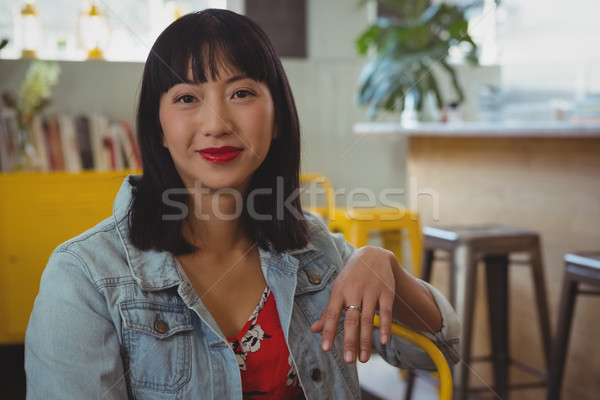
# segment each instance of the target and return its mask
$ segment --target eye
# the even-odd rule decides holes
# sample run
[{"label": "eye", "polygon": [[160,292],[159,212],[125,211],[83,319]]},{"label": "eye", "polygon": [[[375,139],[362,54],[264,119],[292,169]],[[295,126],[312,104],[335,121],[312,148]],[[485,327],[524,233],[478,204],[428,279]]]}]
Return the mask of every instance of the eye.
[{"label": "eye", "polygon": [[187,103],[191,103],[195,101],[195,99],[193,96],[189,95],[185,95],[178,97],[176,100],[176,102]]},{"label": "eye", "polygon": [[248,97],[253,95],[253,93],[248,90],[242,90],[244,89],[236,91],[233,95],[233,98],[240,98],[240,99]]}]

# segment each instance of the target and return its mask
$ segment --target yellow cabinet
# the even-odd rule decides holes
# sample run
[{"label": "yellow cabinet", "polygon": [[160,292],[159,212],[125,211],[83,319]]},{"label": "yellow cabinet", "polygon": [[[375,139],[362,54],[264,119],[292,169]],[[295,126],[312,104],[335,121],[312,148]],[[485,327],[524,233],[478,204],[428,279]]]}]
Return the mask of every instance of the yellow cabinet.
[{"label": "yellow cabinet", "polygon": [[34,300],[38,292],[41,275],[50,254],[59,244],[93,226],[102,220],[112,215],[112,203],[128,171],[117,171],[115,172],[85,172],[77,174],[61,173],[30,173],[0,174],[0,344],[22,343]]}]

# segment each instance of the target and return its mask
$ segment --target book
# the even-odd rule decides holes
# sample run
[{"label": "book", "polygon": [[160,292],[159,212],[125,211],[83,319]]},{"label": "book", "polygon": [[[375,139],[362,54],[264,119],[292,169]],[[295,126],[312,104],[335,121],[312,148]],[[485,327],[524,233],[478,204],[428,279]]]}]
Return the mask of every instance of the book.
[{"label": "book", "polygon": [[44,126],[45,135],[49,153],[50,165],[50,171],[65,171],[65,165],[59,120],[56,116],[45,119]]},{"label": "book", "polygon": [[89,123],[89,119],[84,115],[80,115],[75,118],[76,133],[82,170],[90,170],[94,169],[94,156],[92,148],[92,141]]},{"label": "book", "polygon": [[91,142],[94,161],[94,169],[97,171],[105,171],[110,169],[110,150],[106,140],[109,135],[109,123],[107,117],[101,114],[94,114],[89,116],[88,115],[89,121]]},{"label": "book", "polygon": [[82,170],[82,166],[75,122],[72,116],[65,114],[61,114],[57,116],[60,128],[62,149],[65,162],[65,170],[69,172],[79,172]]},{"label": "book", "polygon": [[18,152],[18,130],[19,132],[16,113],[13,109],[0,109],[0,172],[12,172],[16,164],[16,159]]},{"label": "book", "polygon": [[43,118],[39,115],[34,118],[31,129],[31,136],[30,138],[34,149],[35,159],[36,157],[35,163],[38,171],[44,172],[51,171],[48,147],[46,140],[43,124]]},{"label": "book", "polygon": [[130,124],[125,121],[122,121],[121,124],[124,134],[122,138],[122,143],[124,147],[126,157],[128,161],[128,167],[133,170],[138,170],[142,168],[141,156],[137,142],[131,128]]},{"label": "book", "polygon": [[121,123],[117,123],[113,122],[110,126],[107,138],[107,144],[110,150],[110,154],[111,168],[115,170],[120,170],[128,168],[127,160],[125,156],[121,137],[122,138],[124,134]]}]

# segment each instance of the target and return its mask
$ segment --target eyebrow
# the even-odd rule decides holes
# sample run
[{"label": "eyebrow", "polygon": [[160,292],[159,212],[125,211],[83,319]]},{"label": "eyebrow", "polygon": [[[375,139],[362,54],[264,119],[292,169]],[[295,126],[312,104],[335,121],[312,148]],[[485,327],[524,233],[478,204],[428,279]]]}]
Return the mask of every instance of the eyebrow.
[{"label": "eyebrow", "polygon": [[[240,74],[234,75],[228,78],[225,82],[227,84],[246,79],[252,79],[248,74],[242,73]],[[181,84],[186,85],[195,85],[198,83],[192,80],[186,79],[180,82],[180,83],[173,85],[174,86]]]},{"label": "eyebrow", "polygon": [[250,79],[248,75],[246,74],[239,74],[231,77],[226,80],[226,83],[232,83],[241,80],[246,79]]}]

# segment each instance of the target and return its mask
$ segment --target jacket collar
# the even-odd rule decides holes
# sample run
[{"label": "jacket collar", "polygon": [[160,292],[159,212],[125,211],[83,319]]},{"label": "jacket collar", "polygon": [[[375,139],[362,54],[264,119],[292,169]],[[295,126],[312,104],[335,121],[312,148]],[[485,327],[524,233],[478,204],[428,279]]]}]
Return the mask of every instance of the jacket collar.
[{"label": "jacket collar", "polygon": [[139,180],[141,176],[129,175],[124,181],[116,197],[113,207],[113,216],[117,231],[121,239],[126,255],[129,267],[134,278],[138,283],[142,289],[151,291],[160,290],[179,285],[182,281],[182,277],[178,263],[173,254],[165,251],[147,250],[141,250],[135,247],[129,240],[129,211],[133,197],[132,192],[133,187],[131,183]]}]

